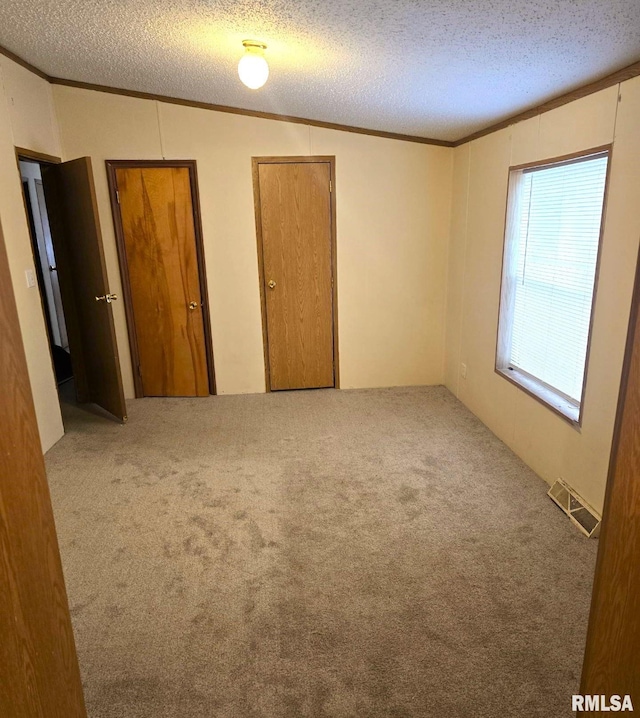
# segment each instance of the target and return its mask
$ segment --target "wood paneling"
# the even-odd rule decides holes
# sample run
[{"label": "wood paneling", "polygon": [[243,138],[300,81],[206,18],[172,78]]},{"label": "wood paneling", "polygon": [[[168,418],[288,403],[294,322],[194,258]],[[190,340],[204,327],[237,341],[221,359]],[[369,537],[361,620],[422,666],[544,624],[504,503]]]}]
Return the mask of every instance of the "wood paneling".
[{"label": "wood paneling", "polygon": [[63,303],[74,375],[79,401],[95,403],[121,421],[126,421],[126,410],[111,305],[104,301],[96,301],[96,297],[108,295],[109,291],[90,157],[83,158],[42,168],[42,175]]},{"label": "wood paneling", "polygon": [[258,162],[259,232],[261,241],[263,293],[265,301],[268,352],[269,388],[273,390],[330,387],[335,385],[334,368],[332,208],[330,187],[331,169],[330,162]]},{"label": "wood paneling", "polygon": [[140,379],[144,396],[207,396],[210,392],[203,308],[203,292],[201,287],[189,167],[148,167],[116,167],[115,175],[130,297]]},{"label": "wood paneling", "polygon": [[636,279],[619,400],[603,515],[602,529],[598,554],[581,687],[581,694],[631,695],[635,711],[640,708],[640,261],[636,273]]},{"label": "wood paneling", "polygon": [[5,718],[86,718],[78,665],[47,482],[12,287],[2,235],[0,230],[0,377],[0,409],[3,427],[0,436],[0,713]]}]

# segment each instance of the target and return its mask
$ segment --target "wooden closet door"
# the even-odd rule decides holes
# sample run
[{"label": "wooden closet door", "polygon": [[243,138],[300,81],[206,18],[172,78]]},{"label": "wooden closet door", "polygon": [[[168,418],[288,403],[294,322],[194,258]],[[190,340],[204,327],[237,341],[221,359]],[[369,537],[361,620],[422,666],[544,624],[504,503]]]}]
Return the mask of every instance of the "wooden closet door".
[{"label": "wooden closet door", "polygon": [[139,362],[139,367],[135,367],[141,377],[144,396],[207,396],[210,392],[202,304],[202,292],[199,277],[194,218],[189,169],[185,167],[138,167],[116,169],[116,176],[127,269]]},{"label": "wooden closet door", "polygon": [[0,412],[2,419],[0,442],[0,715],[7,718],[87,718],[53,515],[15,302],[2,233],[0,229],[0,384]]},{"label": "wooden closet door", "polygon": [[334,364],[331,209],[330,186],[330,164],[326,162],[259,163],[258,171],[262,245],[264,274],[270,384],[271,390],[331,387],[335,385]]}]

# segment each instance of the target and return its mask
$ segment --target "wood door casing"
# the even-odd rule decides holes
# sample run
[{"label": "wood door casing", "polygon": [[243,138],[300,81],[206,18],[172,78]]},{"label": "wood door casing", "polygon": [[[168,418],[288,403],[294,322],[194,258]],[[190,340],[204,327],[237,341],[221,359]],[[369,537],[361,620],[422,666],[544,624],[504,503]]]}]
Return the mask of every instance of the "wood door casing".
[{"label": "wood door casing", "polygon": [[10,718],[86,718],[86,713],[52,509],[16,308],[2,234],[0,229],[0,377],[0,409],[3,429],[0,435],[0,601],[0,715]]},{"label": "wood door casing", "polygon": [[[640,709],[640,261],[639,257],[627,342],[605,501],[582,676],[581,694],[631,695],[635,711]],[[602,711],[588,715],[603,715]]]},{"label": "wood door casing", "polygon": [[257,160],[257,183],[259,206],[259,236],[261,240],[263,292],[266,316],[269,388],[274,390],[335,387],[334,346],[333,269],[331,181],[331,165],[328,161],[282,162],[262,162]]},{"label": "wood door casing", "polygon": [[126,421],[126,409],[111,305],[95,298],[111,293],[109,288],[90,157],[82,157],[75,160],[41,168],[51,233],[55,252],[76,389],[79,402],[93,402],[121,421]]},{"label": "wood door casing", "polygon": [[[126,265],[139,367],[133,367],[140,372],[143,396],[208,396],[210,391],[203,307],[203,289],[200,281],[193,202],[189,167],[116,167],[115,173]],[[196,305],[194,309],[189,309],[192,302]]]}]

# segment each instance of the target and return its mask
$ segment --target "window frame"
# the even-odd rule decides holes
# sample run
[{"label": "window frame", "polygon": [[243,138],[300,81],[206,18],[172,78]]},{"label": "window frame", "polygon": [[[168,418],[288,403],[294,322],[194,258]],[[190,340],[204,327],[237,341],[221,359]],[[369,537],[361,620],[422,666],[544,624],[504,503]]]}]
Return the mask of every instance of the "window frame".
[{"label": "window frame", "polygon": [[[494,371],[499,375],[566,421],[577,431],[581,430],[583,420],[593,327],[602,255],[603,238],[605,230],[613,150],[613,143],[573,153],[517,165],[510,166],[508,170],[502,250],[500,289],[498,300],[498,314]],[[507,299],[504,272],[508,233],[508,223],[513,172],[572,164],[597,155],[607,155],[607,161],[601,218],[596,260],[594,282],[591,301],[590,314],[581,397],[579,404],[563,393],[523,370],[517,368],[505,366],[501,359],[505,341],[501,333],[503,321],[503,302]]]}]

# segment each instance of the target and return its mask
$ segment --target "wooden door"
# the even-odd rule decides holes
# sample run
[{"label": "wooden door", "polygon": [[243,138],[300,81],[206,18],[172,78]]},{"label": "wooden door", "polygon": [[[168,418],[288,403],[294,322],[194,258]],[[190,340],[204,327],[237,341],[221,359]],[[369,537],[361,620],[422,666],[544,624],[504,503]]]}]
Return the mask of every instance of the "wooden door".
[{"label": "wooden door", "polygon": [[[640,710],[640,262],[636,276],[633,302],[606,493],[600,542],[597,561],[582,679],[581,694],[630,695],[636,711]],[[591,712],[587,715],[604,715]]]},{"label": "wooden door", "polygon": [[268,352],[268,368],[270,390],[331,387],[335,386],[334,351],[333,286],[331,179],[330,162],[258,162],[259,232],[261,244]]},{"label": "wooden door", "polygon": [[26,367],[26,363],[3,239],[0,231],[0,377],[0,406],[2,429],[0,438],[0,715],[7,718],[86,718],[86,714],[68,605],[44,464]]},{"label": "wooden door", "polygon": [[124,250],[125,282],[129,288],[131,308],[130,322],[135,328],[133,337],[142,396],[207,396],[211,390],[208,369],[203,306],[203,291],[200,278],[190,171],[188,167],[118,167],[114,170],[119,208],[121,237]]},{"label": "wooden door", "polygon": [[68,162],[42,167],[42,176],[52,240],[54,247],[78,401],[95,403],[120,421],[126,421],[126,411],[111,303],[111,298],[118,298],[109,291],[91,162],[88,156]]}]

